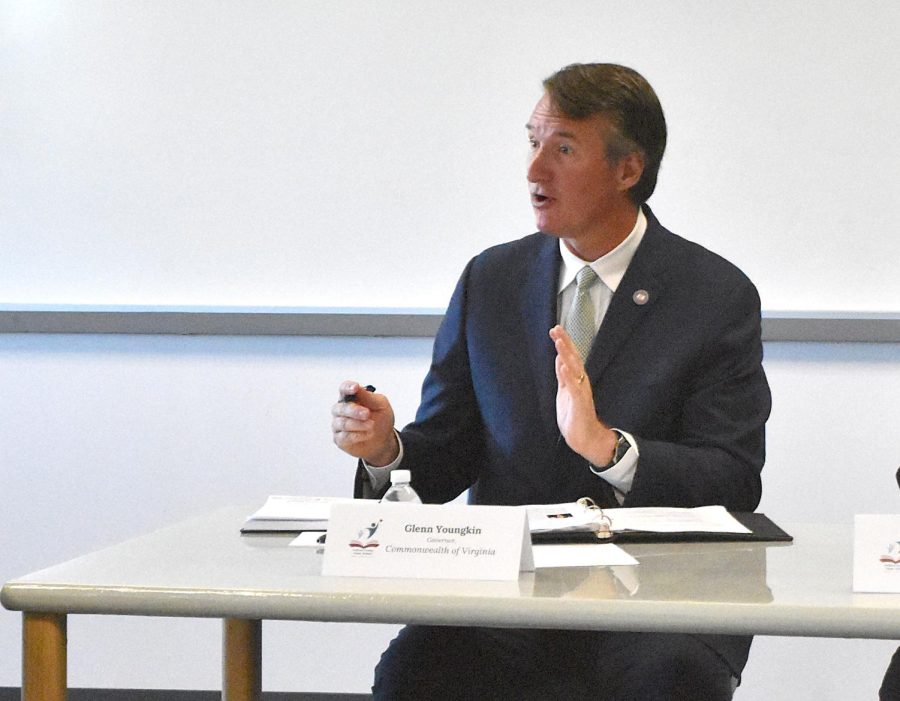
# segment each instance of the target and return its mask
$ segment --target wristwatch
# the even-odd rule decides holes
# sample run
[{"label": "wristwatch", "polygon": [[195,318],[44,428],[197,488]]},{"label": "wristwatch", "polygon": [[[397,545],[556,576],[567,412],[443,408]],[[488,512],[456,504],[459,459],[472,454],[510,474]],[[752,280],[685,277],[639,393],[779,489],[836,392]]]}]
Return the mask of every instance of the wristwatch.
[{"label": "wristwatch", "polygon": [[604,470],[612,467],[618,463],[632,445],[629,442],[623,434],[617,430],[613,429],[618,437],[615,444],[613,456],[611,460],[608,464],[601,466],[594,466],[599,470]]}]

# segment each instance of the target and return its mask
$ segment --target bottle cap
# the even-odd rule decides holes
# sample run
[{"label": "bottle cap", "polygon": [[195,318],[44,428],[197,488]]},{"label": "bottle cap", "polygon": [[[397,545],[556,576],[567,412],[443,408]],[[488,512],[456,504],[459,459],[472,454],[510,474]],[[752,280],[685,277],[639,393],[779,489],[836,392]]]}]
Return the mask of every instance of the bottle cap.
[{"label": "bottle cap", "polygon": [[390,480],[392,484],[403,482],[410,482],[411,477],[410,475],[410,471],[405,469],[396,469],[391,471]]}]

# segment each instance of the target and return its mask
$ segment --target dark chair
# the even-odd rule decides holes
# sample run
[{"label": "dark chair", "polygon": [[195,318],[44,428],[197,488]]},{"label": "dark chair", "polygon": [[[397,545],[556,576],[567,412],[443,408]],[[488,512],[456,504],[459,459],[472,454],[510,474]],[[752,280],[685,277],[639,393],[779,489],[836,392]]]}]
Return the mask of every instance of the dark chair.
[{"label": "dark chair", "polygon": [[[885,674],[879,693],[879,701],[900,701],[900,647],[894,653]],[[900,468],[897,469],[896,476],[898,487],[900,487]]]},{"label": "dark chair", "polygon": [[900,647],[894,652],[884,677],[879,693],[879,701],[900,701]]}]

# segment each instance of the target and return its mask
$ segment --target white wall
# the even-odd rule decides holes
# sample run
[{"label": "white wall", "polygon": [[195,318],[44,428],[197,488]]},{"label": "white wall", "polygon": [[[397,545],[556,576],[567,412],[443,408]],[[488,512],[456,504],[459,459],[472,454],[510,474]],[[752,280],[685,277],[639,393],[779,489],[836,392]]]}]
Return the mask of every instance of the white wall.
[{"label": "white wall", "polygon": [[[391,394],[401,423],[412,417],[431,350],[429,339],[294,338],[0,335],[0,512],[0,580],[5,580],[221,505],[259,501],[270,493],[348,494],[354,465],[330,443],[328,410],[341,380],[355,377]],[[766,347],[766,365],[775,396],[761,509],[778,521],[832,519],[850,525],[853,513],[900,513],[900,496],[892,475],[900,463],[895,417],[900,416],[900,344],[775,344]],[[70,684],[85,687],[216,688],[219,684],[219,626],[212,620],[71,617],[70,622]],[[758,638],[738,699],[871,699],[895,644],[891,642]],[[268,623],[264,625],[264,687],[271,690],[363,692],[368,688],[371,669],[395,627],[340,624]],[[19,615],[0,610],[0,687],[19,683]],[[321,665],[322,660],[347,660],[344,664]]]},{"label": "white wall", "polygon": [[[488,245],[529,233],[533,225],[524,182],[525,122],[540,94],[540,79],[572,61],[616,61],[644,72],[659,94],[671,128],[655,205],[668,225],[738,262],[759,285],[765,310],[898,311],[900,240],[878,217],[900,198],[900,140],[892,138],[900,105],[895,69],[900,3],[885,0],[604,0],[467,0],[326,1],[0,0],[0,303],[442,307],[465,259]],[[392,284],[370,285],[363,266]]]}]

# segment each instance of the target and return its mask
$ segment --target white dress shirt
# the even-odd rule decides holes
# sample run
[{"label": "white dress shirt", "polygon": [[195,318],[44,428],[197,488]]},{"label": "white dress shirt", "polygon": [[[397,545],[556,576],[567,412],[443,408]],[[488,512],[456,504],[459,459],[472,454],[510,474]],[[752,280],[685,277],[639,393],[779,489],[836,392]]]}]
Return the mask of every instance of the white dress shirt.
[{"label": "white dress shirt", "polygon": [[[629,235],[614,249],[595,261],[585,261],[570,251],[560,239],[559,246],[562,259],[558,290],[558,320],[560,324],[566,319],[576,291],[576,276],[583,266],[590,265],[602,283],[590,287],[590,294],[595,310],[595,325],[599,332],[608,307],[646,231],[647,221],[643,211],[639,209],[635,225]],[[620,504],[624,502],[624,495],[630,491],[639,458],[638,446],[633,436],[627,432],[616,428],[629,441],[630,447],[616,465],[602,471],[589,463],[590,469],[614,488],[616,497]]]}]

